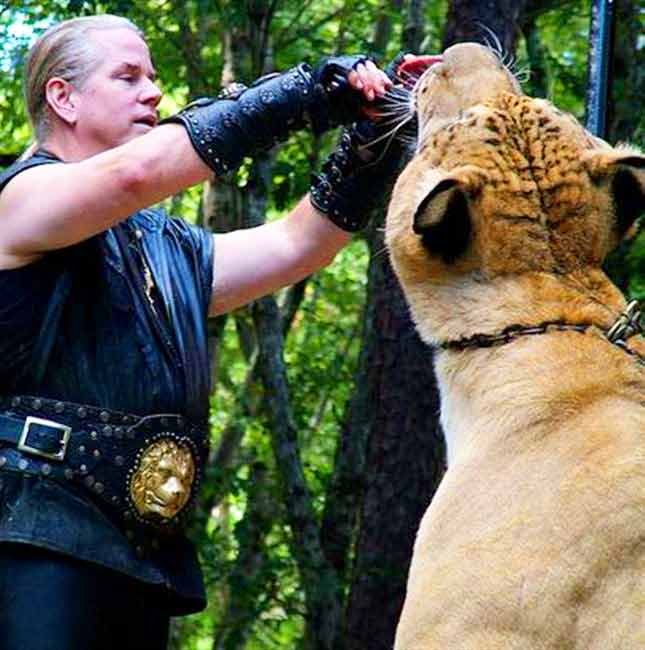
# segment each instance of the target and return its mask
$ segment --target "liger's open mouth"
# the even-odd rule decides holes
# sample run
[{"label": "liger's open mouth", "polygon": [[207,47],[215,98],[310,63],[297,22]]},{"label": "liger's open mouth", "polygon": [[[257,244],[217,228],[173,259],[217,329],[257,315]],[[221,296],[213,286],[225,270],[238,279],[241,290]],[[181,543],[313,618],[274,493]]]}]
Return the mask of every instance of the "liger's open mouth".
[{"label": "liger's open mouth", "polygon": [[399,74],[405,78],[412,79],[418,79],[429,68],[433,65],[442,61],[444,58],[440,55],[420,55],[406,60],[400,65],[398,70]]}]

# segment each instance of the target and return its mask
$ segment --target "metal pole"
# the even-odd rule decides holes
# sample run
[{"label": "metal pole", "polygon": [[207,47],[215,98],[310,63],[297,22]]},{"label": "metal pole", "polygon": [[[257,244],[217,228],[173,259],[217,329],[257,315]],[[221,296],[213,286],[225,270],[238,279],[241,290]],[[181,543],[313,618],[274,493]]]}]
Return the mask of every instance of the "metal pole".
[{"label": "metal pole", "polygon": [[[606,126],[607,106],[609,93],[611,65],[613,46],[614,0],[592,0],[592,28],[590,34],[593,40],[590,44],[590,56],[589,67],[590,71],[587,113],[587,129],[597,137],[606,138]],[[593,16],[597,16],[597,30],[593,30]]]}]

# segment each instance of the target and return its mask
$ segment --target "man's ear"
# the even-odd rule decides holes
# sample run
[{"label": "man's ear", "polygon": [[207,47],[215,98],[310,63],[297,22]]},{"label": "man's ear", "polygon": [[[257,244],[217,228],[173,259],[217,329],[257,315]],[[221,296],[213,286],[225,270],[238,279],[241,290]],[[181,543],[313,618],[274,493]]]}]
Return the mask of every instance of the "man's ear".
[{"label": "man's ear", "polygon": [[75,91],[71,83],[59,77],[53,77],[47,81],[45,88],[45,94],[47,103],[51,111],[67,124],[71,125],[75,124],[77,117],[77,104]]},{"label": "man's ear", "polygon": [[596,181],[608,180],[608,186],[614,209],[615,221],[613,225],[618,239],[622,239],[635,223],[637,219],[645,210],[645,155],[634,148],[628,147],[619,147],[610,151],[604,150],[593,153],[588,157],[587,162],[591,176]]},{"label": "man's ear", "polygon": [[453,262],[467,250],[470,241],[472,230],[472,222],[467,193],[459,181],[451,177],[443,177],[428,192],[419,204],[414,215],[413,231],[420,236],[424,246],[431,254],[441,256],[444,262],[449,264]]}]

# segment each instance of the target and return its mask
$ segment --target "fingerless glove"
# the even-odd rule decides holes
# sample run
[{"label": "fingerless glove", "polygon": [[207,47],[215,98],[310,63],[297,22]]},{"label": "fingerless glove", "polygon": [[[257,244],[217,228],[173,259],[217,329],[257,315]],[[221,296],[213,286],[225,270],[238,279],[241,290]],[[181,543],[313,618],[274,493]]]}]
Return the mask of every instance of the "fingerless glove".
[{"label": "fingerless glove", "polygon": [[329,128],[358,119],[362,103],[362,95],[348,84],[347,76],[351,70],[368,59],[364,56],[339,56],[326,59],[314,69],[304,63],[282,74],[272,74],[261,78],[248,88],[240,84],[216,98],[202,98],[194,101],[177,114],[162,121],[162,123],[180,123],[186,128],[192,144],[201,158],[218,175],[226,174],[238,168],[244,157],[269,148],[309,122],[317,135]]},{"label": "fingerless glove", "polygon": [[[398,171],[409,150],[404,138],[398,137],[390,120],[362,120],[343,130],[338,145],[323,165],[320,173],[312,177],[309,201],[339,227],[350,232],[355,232],[365,227],[371,214]],[[385,71],[396,86],[400,82],[397,75],[398,67],[403,60],[404,54],[400,54]],[[374,103],[375,108],[385,109],[388,103],[388,95],[396,95],[395,91],[389,91],[384,98]],[[410,115],[409,122],[415,119]]]}]

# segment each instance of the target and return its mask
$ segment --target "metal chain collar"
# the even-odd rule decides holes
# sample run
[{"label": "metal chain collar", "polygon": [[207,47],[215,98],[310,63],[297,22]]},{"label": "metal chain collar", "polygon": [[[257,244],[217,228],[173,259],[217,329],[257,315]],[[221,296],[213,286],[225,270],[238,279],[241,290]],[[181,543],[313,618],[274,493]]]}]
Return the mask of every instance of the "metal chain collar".
[{"label": "metal chain collar", "polygon": [[[464,350],[472,348],[488,348],[509,343],[523,336],[542,334],[552,331],[572,331],[583,333],[590,328],[591,324],[579,325],[567,324],[561,321],[547,321],[536,326],[528,327],[520,325],[511,325],[498,334],[477,334],[452,341],[442,342],[439,347],[446,350]],[[638,301],[634,300],[629,303],[624,311],[605,334],[607,340],[635,358],[641,363],[645,365],[645,358],[636,352],[627,347],[626,342],[632,336],[645,333],[641,321],[642,313]]]},{"label": "metal chain collar", "polygon": [[492,347],[509,343],[520,337],[528,335],[544,334],[550,331],[561,331],[570,330],[584,333],[591,325],[569,325],[559,321],[548,321],[532,327],[527,327],[520,325],[511,325],[498,334],[489,335],[485,334],[477,334],[452,341],[443,342],[439,345],[443,349],[462,350],[475,347],[484,348]]}]

